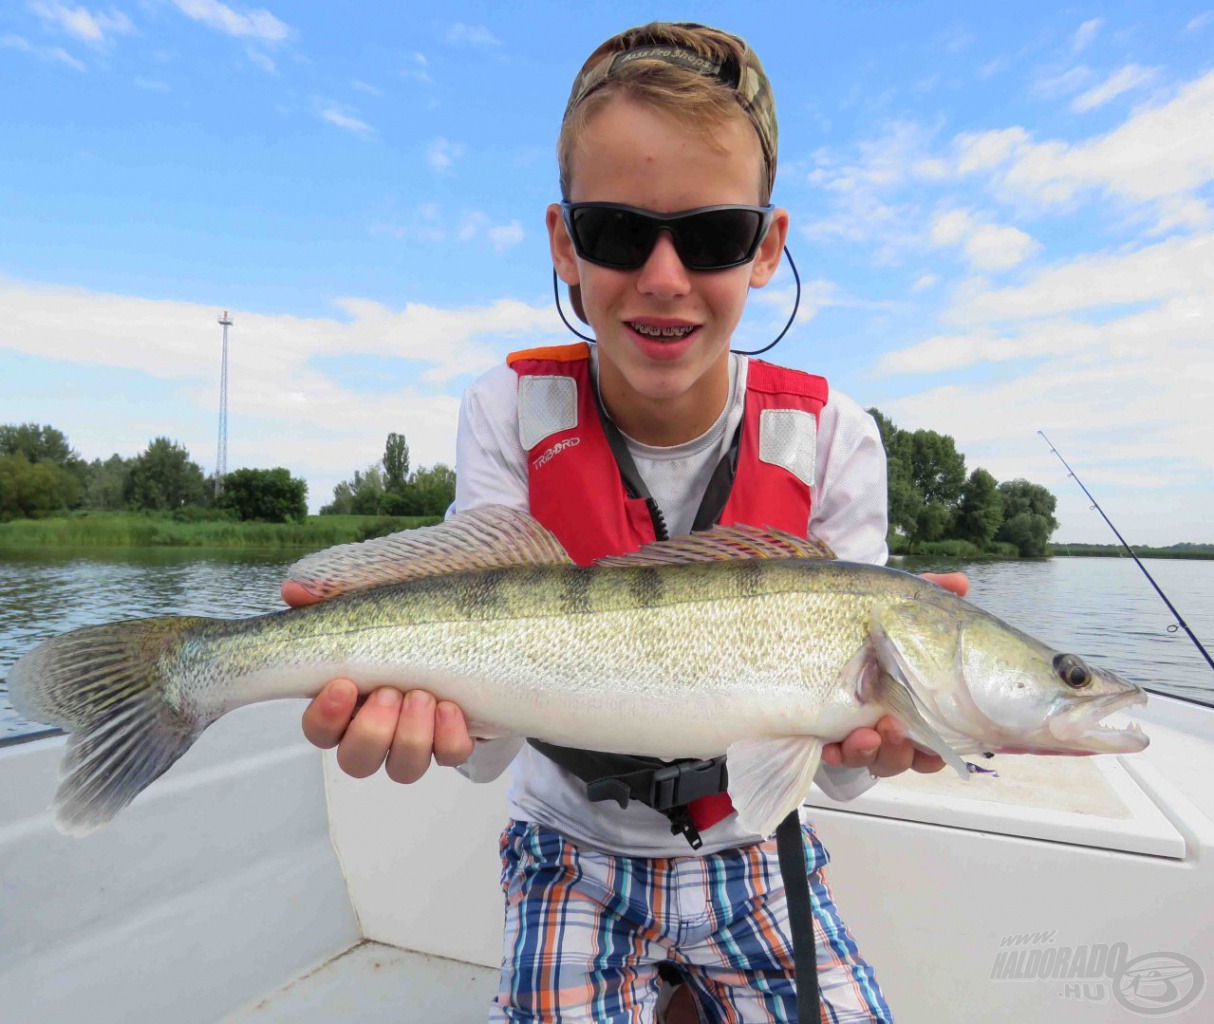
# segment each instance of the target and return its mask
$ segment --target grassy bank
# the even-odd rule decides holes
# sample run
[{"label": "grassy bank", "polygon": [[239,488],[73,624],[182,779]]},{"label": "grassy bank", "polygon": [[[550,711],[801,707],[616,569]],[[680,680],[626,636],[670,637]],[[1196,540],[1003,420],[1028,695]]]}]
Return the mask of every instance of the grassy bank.
[{"label": "grassy bank", "polygon": [[84,513],[64,517],[16,520],[0,523],[0,550],[178,547],[224,549],[269,549],[280,548],[318,550],[335,544],[346,543],[439,521],[436,517],[308,516],[304,522],[283,524],[213,520],[178,522],[167,516],[156,516],[138,513]]},{"label": "grassy bank", "polygon": [[[1191,545],[1182,547],[1134,547],[1135,553],[1141,558],[1170,558],[1208,560],[1214,559],[1214,546],[1204,545]],[[1049,555],[1064,557],[1129,557],[1124,548],[1119,545],[1072,544],[1051,544],[1049,548]]]}]

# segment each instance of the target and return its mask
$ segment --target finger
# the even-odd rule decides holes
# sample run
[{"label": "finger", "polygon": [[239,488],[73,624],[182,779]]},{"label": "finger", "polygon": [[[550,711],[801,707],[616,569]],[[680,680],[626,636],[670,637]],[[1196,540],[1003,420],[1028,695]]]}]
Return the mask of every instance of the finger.
[{"label": "finger", "polygon": [[916,749],[911,767],[918,773],[930,774],[941,771],[945,766],[945,761],[938,755]]},{"label": "finger", "polygon": [[434,760],[440,765],[454,767],[462,764],[471,756],[473,749],[473,742],[468,733],[465,718],[461,709],[451,702],[445,701],[438,703],[435,716],[434,749]]},{"label": "finger", "polygon": [[838,767],[842,765],[842,751],[840,743],[828,743],[823,746],[822,755],[822,762],[832,767]]},{"label": "finger", "polygon": [[375,773],[384,762],[396,731],[401,704],[401,693],[389,687],[384,687],[375,691],[351,721],[338,746],[337,762],[344,772],[356,778],[365,778]]},{"label": "finger", "polygon": [[323,749],[328,749],[337,745],[348,726],[355,709],[358,693],[356,685],[349,679],[339,678],[330,681],[310,703],[303,713],[302,724],[304,735],[312,744]]},{"label": "finger", "polygon": [[875,730],[866,728],[857,728],[841,741],[842,765],[852,768],[866,768],[872,765],[881,744],[881,737]]},{"label": "finger", "polygon": [[289,580],[281,586],[281,594],[283,601],[291,607],[299,607],[321,602],[322,598],[312,593],[295,581]]},{"label": "finger", "polygon": [[948,573],[922,573],[922,577],[960,597],[965,597],[969,589],[969,580],[965,574],[956,572]]},{"label": "finger", "polygon": [[387,759],[386,772],[394,781],[407,784],[415,782],[422,777],[430,765],[434,745],[435,703],[433,696],[423,690],[412,690],[406,695]]},{"label": "finger", "polygon": [[888,716],[878,723],[877,730],[883,740],[870,771],[879,777],[889,777],[906,771],[911,765],[915,751],[913,744],[908,740],[904,727],[896,720]]}]

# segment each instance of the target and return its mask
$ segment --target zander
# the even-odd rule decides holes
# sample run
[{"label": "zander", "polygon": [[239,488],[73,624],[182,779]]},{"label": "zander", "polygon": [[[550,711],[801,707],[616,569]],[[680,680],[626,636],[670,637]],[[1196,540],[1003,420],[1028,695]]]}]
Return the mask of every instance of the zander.
[{"label": "zander", "polygon": [[1141,751],[1149,742],[1136,725],[1114,730],[1098,723],[1114,711],[1147,700],[1141,688],[1047,646],[916,576],[884,567],[838,562],[817,542],[744,527],[725,527],[653,545],[587,568],[574,565],[551,534],[524,511],[491,506],[457,515],[442,524],[320,553],[298,562],[289,575],[326,600],[313,606],[243,619],[158,618],[83,628],[45,642],[19,659],[8,678],[13,705],[30,720],[56,724],[71,733],[55,804],[55,822],[62,832],[83,836],[106,823],[179,758],[211,722],[237,707],[266,699],[312,697],[331,677],[351,677],[363,694],[383,685],[424,689],[462,706],[474,736],[521,735],[567,746],[664,758],[728,756],[729,793],[744,829],[764,836],[807,795],[824,744],[892,713],[905,723],[911,739],[969,777],[964,755],[981,751],[1055,754]]}]

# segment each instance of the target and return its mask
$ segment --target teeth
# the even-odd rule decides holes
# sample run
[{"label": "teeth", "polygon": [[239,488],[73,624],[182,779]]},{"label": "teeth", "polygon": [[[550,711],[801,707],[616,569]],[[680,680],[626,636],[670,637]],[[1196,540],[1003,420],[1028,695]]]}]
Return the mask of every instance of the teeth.
[{"label": "teeth", "polygon": [[680,338],[685,336],[693,330],[695,326],[671,327],[657,327],[631,322],[630,326],[639,333],[651,337],[659,337]]}]

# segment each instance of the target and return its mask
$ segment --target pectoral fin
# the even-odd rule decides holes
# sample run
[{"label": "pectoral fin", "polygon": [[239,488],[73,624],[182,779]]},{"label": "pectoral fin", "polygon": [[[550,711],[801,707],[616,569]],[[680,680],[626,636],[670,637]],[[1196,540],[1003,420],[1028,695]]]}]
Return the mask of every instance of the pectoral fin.
[{"label": "pectoral fin", "polygon": [[929,723],[915,694],[914,669],[882,626],[879,619],[875,616],[870,626],[870,642],[881,670],[872,691],[873,698],[884,706],[904,724],[909,738],[918,746],[935,753],[956,770],[961,778],[968,780],[971,776],[967,763]]},{"label": "pectoral fin", "polygon": [[815,737],[797,736],[769,739],[752,739],[735,742],[727,750],[728,793],[737,812],[739,825],[746,831],[766,837],[773,833],[779,823],[802,803],[808,794],[819,765],[823,742]]}]

